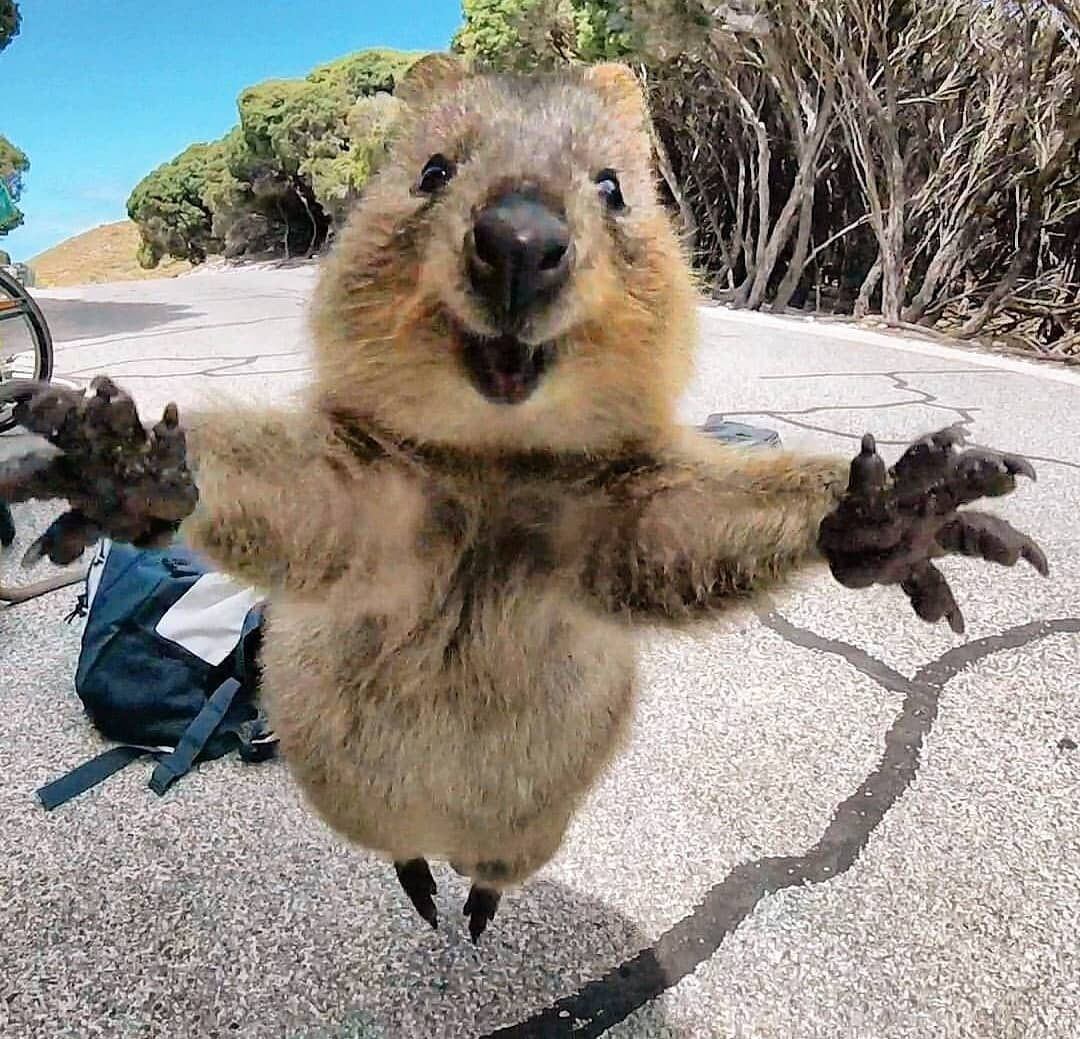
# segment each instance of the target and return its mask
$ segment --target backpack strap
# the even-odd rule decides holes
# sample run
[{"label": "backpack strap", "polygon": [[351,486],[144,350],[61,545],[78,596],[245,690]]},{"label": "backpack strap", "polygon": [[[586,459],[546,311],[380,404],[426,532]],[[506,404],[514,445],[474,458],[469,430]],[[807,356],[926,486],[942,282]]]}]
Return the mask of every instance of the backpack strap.
[{"label": "backpack strap", "polygon": [[[241,686],[233,677],[221,684],[185,732],[175,750],[160,758],[148,784],[161,797],[175,781],[189,772],[196,759],[219,726]],[[158,753],[149,748],[121,744],[104,752],[37,790],[36,795],[46,811],[51,811],[91,789],[139,758]],[[251,763],[276,757],[277,737],[266,725],[263,718],[259,717],[236,733],[241,758]]]},{"label": "backpack strap", "polygon": [[224,718],[236,694],[241,688],[240,682],[230,677],[218,687],[183,734],[175,750],[159,759],[148,785],[161,797],[174,782],[188,772]]},{"label": "backpack strap", "polygon": [[257,763],[277,757],[279,739],[270,727],[265,716],[260,713],[255,719],[242,725],[237,733],[240,744],[238,752],[241,759],[249,763]]},{"label": "backpack strap", "polygon": [[52,810],[97,785],[135,760],[152,752],[146,748],[123,745],[108,750],[37,790],[37,795],[46,811]]}]

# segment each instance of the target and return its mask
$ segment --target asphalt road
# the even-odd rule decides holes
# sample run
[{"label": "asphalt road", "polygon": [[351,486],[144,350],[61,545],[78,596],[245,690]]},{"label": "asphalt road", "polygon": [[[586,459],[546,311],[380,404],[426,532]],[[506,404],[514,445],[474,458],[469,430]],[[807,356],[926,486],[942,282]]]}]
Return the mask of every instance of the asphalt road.
[{"label": "asphalt road", "polygon": [[[477,950],[459,917],[464,882],[438,868],[442,929],[434,934],[413,914],[384,865],[339,842],[305,807],[280,764],[210,763],[159,800],[141,762],[51,815],[35,804],[33,790],[102,747],[82,715],[71,685],[81,626],[64,624],[74,589],[0,611],[0,1034],[7,1039],[68,1037],[381,1037],[580,1036],[754,1039],[1069,1039],[1076,1036],[1080,996],[1080,461],[1080,376],[848,330],[708,310],[696,381],[684,404],[688,422],[718,411],[778,430],[786,444],[852,453],[865,429],[889,446],[960,419],[978,442],[1037,458],[1039,480],[995,507],[1046,547],[1053,578],[959,560],[945,564],[969,623],[965,637],[917,621],[897,591],[848,592],[823,577],[800,583],[765,615],[727,625],[706,638],[651,636],[644,642],[643,691],[632,745],[590,800],[556,860],[525,890],[509,898]],[[314,271],[304,267],[195,273],[181,279],[39,293],[58,339],[58,377],[82,381],[105,369],[129,387],[145,409],[195,402],[220,389],[266,400],[288,394],[307,377],[304,311]],[[21,549],[49,515],[37,506],[17,508]],[[24,579],[9,555],[3,575]]]}]

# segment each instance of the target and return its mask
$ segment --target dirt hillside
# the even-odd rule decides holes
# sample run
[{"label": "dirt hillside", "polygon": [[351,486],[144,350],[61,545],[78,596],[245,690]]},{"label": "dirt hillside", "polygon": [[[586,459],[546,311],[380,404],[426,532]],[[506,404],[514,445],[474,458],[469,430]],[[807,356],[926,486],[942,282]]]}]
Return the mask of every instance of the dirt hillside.
[{"label": "dirt hillside", "polygon": [[36,287],[45,288],[175,276],[191,269],[191,265],[185,261],[164,260],[154,271],[140,268],[135,258],[139,240],[138,231],[134,223],[126,220],[100,226],[66,240],[27,261],[34,273]]}]

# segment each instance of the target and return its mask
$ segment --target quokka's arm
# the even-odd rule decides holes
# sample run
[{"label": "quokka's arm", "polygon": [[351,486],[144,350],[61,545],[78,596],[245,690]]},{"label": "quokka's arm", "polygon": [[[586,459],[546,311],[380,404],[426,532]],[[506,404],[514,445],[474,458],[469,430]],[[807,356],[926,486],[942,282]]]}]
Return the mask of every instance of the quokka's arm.
[{"label": "quokka's arm", "polygon": [[1022,457],[981,449],[956,450],[966,434],[956,426],[917,439],[888,470],[868,434],[854,461],[784,452],[748,451],[692,440],[678,456],[613,479],[605,487],[606,507],[595,511],[592,529],[579,533],[580,571],[585,588],[606,608],[646,620],[688,621],[773,588],[800,570],[825,561],[838,582],[853,589],[876,584],[899,584],[919,618],[933,623],[944,618],[958,634],[964,629],[963,617],[950,588],[933,561],[952,552],[1011,567],[1022,558],[1045,576],[1049,563],[1038,544],[997,516],[959,508],[982,497],[1010,494],[1020,473],[1034,479],[1034,470]]},{"label": "quokka's arm", "polygon": [[245,582],[269,589],[282,588],[298,593],[314,590],[341,574],[356,551],[357,518],[349,485],[357,474],[357,461],[332,434],[300,411],[255,406],[185,415],[189,464],[200,496],[196,508],[180,527],[180,536],[224,571]]},{"label": "quokka's arm", "polygon": [[581,579],[588,593],[608,611],[628,614],[631,619],[677,621],[694,619],[765,592],[804,567],[824,562],[816,543],[821,522],[838,504],[847,485],[849,463],[842,459],[801,455],[786,451],[752,451],[707,443],[701,448],[688,447],[686,453],[614,479],[604,489],[604,507],[590,513],[592,529],[579,539]]},{"label": "quokka's arm", "polygon": [[66,499],[71,508],[55,520],[29,551],[30,560],[44,556],[57,563],[71,562],[102,536],[143,546],[163,545],[178,533],[225,571],[243,581],[266,589],[313,590],[341,573],[355,550],[356,519],[349,485],[362,471],[357,452],[349,450],[315,414],[258,406],[229,406],[198,414],[180,414],[171,404],[157,425],[144,427],[129,396],[104,377],[94,380],[89,394],[62,386],[31,384],[4,387],[10,399],[19,400],[15,419],[30,432],[46,440],[45,449],[0,465],[0,496],[10,501]]}]

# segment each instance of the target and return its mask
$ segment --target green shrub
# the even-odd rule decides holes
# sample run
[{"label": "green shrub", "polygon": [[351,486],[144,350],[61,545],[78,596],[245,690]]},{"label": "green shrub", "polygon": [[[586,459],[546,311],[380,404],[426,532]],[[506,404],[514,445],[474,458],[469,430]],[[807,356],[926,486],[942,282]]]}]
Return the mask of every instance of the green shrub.
[{"label": "green shrub", "polygon": [[165,254],[199,262],[213,252],[233,257],[254,253],[308,253],[322,246],[344,219],[353,200],[382,159],[402,105],[391,93],[404,73],[422,55],[385,50],[361,51],[317,67],[304,79],[270,79],[242,91],[237,101],[239,123],[221,141],[193,146],[146,177],[130,195],[128,213],[139,226],[143,243],[139,261],[153,267]]}]

